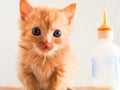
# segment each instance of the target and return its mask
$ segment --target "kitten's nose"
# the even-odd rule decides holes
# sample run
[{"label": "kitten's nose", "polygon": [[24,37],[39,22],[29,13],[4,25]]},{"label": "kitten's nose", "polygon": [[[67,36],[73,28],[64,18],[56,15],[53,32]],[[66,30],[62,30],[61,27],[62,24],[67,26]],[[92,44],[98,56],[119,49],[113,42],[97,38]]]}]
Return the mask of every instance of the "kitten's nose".
[{"label": "kitten's nose", "polygon": [[47,41],[42,41],[42,44],[45,46],[49,46],[50,42],[46,40]]}]

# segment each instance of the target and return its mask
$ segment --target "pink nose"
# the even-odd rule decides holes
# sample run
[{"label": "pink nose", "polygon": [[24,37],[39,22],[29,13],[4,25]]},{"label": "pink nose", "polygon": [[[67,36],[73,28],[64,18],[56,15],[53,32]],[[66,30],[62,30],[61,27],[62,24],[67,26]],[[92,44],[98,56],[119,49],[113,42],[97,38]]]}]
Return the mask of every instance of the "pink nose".
[{"label": "pink nose", "polygon": [[44,41],[41,43],[45,46],[49,46],[50,42],[46,41]]}]

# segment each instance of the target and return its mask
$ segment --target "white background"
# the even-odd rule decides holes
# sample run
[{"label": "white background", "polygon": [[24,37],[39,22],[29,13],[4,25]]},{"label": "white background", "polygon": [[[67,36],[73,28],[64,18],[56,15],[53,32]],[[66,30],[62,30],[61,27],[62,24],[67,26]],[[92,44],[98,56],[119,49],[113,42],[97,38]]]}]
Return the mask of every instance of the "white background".
[{"label": "white background", "polygon": [[[76,53],[77,61],[79,65],[79,71],[78,75],[73,81],[71,85],[74,86],[80,86],[84,87],[86,86],[90,86],[90,75],[91,77],[90,70],[90,62],[89,58],[90,48],[93,47],[97,39],[97,31],[96,29],[102,24],[103,16],[103,12],[105,7],[107,11],[108,20],[108,24],[114,28],[114,43],[116,43],[120,48],[120,0],[28,0],[32,5],[36,6],[46,6],[62,8],[68,5],[73,2],[76,2],[77,4],[77,8],[75,17],[73,23],[74,23],[74,27],[72,41],[72,45],[75,52]],[[0,3],[0,86],[21,86],[21,84],[18,79],[17,74],[17,68],[16,70],[17,63],[16,65],[17,58],[18,46],[17,46],[19,38],[19,30],[18,26],[19,12],[19,0],[1,0]]]}]

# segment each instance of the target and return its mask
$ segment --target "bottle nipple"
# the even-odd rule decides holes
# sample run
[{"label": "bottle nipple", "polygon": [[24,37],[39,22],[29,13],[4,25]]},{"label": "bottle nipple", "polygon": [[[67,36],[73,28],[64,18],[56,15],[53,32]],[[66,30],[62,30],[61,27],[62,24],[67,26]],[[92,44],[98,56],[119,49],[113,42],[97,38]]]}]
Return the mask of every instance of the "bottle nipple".
[{"label": "bottle nipple", "polygon": [[98,29],[98,31],[103,31],[108,30],[112,30],[112,28],[111,27],[107,25],[107,21],[106,10],[104,10],[104,14],[103,21],[103,25],[101,25]]}]

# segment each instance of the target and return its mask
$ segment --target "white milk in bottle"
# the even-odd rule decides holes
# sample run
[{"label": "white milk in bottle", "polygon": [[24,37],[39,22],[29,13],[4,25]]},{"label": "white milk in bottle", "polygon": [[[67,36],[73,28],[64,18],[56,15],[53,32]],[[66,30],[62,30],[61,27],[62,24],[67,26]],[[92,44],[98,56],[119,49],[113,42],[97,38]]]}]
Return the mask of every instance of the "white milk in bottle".
[{"label": "white milk in bottle", "polygon": [[113,40],[113,31],[111,27],[106,24],[106,11],[104,11],[104,18],[103,25],[101,25],[98,29],[98,40],[97,45],[93,48],[91,53],[92,55],[91,54],[92,70],[92,86],[93,90],[120,90],[119,86],[120,86],[119,80],[120,76],[119,72],[120,72],[119,68],[120,66],[119,67],[120,61],[119,62],[120,58],[120,52],[118,46],[116,45],[112,42]]}]

